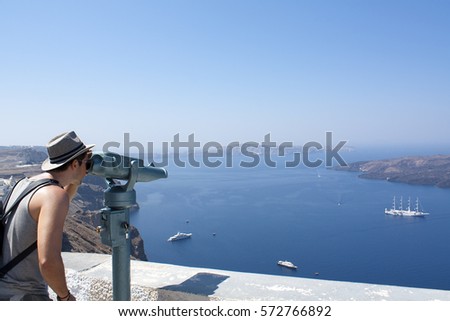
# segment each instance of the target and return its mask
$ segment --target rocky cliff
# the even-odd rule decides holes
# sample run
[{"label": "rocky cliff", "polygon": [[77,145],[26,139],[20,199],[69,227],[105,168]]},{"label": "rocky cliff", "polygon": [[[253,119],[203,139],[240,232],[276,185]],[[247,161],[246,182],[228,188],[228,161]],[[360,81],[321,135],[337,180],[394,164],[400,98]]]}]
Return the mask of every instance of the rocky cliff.
[{"label": "rocky cliff", "polygon": [[[68,216],[65,224],[63,242],[63,251],[70,252],[97,253],[111,253],[111,248],[101,243],[100,237],[95,228],[100,224],[100,210],[103,206],[103,191],[106,185],[103,179],[98,177],[87,175],[82,184],[78,189],[78,193],[70,205]],[[18,179],[24,176],[31,176],[40,172],[40,165],[47,156],[45,152],[42,152],[42,147],[0,147],[0,178],[10,178],[12,175]],[[138,231],[135,227],[131,226],[130,234],[131,240],[131,255],[135,258],[141,260],[147,260],[145,253],[143,241]]]},{"label": "rocky cliff", "polygon": [[347,167],[335,167],[334,169],[361,173],[358,177],[370,179],[383,179],[388,181],[419,185],[431,185],[443,188],[450,188],[450,155],[434,155],[436,156],[406,157],[393,159],[369,161],[362,161],[349,164]]}]

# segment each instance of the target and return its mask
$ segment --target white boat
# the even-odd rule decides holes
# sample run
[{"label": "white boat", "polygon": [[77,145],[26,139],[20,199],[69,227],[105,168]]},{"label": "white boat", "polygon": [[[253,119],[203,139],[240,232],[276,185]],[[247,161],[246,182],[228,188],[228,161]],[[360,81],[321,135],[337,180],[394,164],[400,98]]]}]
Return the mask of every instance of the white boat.
[{"label": "white boat", "polygon": [[277,264],[281,266],[286,267],[292,269],[297,269],[297,265],[296,267],[292,262],[279,260]]},{"label": "white boat", "polygon": [[189,238],[192,236],[192,233],[186,233],[178,232],[178,233],[170,237],[167,241],[169,241],[170,242],[184,239]]},{"label": "white boat", "polygon": [[415,209],[411,209],[411,202],[409,197],[408,199],[408,203],[407,210],[403,209],[403,199],[401,196],[400,201],[400,205],[398,209],[396,207],[396,199],[394,195],[393,201],[393,205],[391,209],[389,209],[385,208],[385,214],[397,216],[406,216],[421,217],[429,215],[429,213],[425,212],[419,210],[419,199],[417,198],[416,200]]}]

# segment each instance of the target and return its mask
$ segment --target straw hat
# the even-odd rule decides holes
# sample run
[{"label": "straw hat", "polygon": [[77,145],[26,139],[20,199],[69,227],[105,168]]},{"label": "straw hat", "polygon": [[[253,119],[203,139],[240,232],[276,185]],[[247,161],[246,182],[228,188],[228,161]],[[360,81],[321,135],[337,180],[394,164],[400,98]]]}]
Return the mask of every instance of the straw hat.
[{"label": "straw hat", "polygon": [[57,168],[63,165],[89,150],[96,145],[93,144],[86,146],[79,138],[74,131],[61,134],[52,139],[47,145],[48,157],[42,164],[41,169],[44,171],[49,171]]}]

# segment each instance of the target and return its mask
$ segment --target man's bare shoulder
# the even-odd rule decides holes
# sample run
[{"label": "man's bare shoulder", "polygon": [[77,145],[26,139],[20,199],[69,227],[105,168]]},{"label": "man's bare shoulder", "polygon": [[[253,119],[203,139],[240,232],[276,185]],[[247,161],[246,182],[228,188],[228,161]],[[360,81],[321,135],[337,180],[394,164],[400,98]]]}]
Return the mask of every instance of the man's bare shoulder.
[{"label": "man's bare shoulder", "polygon": [[29,206],[29,210],[31,215],[35,221],[38,221],[39,216],[42,211],[43,210],[51,216],[54,216],[50,213],[56,213],[62,211],[67,212],[69,205],[69,197],[63,188],[57,185],[48,185],[38,189],[35,193],[30,201]]},{"label": "man's bare shoulder", "polygon": [[42,195],[49,196],[55,198],[64,197],[62,198],[67,197],[67,194],[65,190],[60,185],[50,184],[51,185],[47,185],[40,188],[37,192],[38,193]]},{"label": "man's bare shoulder", "polygon": [[35,194],[36,195],[32,198],[38,203],[43,204],[44,202],[46,203],[61,204],[69,203],[69,199],[68,195],[64,189],[60,186],[51,184],[53,185],[48,185],[40,188]]}]

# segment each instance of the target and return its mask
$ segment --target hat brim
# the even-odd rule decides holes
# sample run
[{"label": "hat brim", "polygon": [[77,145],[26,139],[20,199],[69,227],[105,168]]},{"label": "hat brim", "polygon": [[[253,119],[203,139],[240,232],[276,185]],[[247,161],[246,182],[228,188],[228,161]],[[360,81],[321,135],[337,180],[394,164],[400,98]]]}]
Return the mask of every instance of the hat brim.
[{"label": "hat brim", "polygon": [[63,161],[64,162],[56,163],[51,163],[49,158],[48,158],[42,163],[41,168],[44,171],[49,171],[55,169],[56,169],[71,161],[77,157],[88,151],[94,147],[95,145],[96,144],[91,144],[89,145],[88,145],[84,148],[78,152],[68,159]]}]

